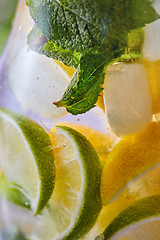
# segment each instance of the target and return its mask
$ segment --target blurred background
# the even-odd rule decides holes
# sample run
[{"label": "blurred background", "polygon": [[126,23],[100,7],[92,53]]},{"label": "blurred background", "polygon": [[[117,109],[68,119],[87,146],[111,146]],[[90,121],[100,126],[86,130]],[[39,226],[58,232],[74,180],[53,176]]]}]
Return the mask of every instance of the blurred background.
[{"label": "blurred background", "polygon": [[6,43],[11,29],[12,23],[13,18],[17,3],[17,0],[0,0],[0,56],[2,53]]}]

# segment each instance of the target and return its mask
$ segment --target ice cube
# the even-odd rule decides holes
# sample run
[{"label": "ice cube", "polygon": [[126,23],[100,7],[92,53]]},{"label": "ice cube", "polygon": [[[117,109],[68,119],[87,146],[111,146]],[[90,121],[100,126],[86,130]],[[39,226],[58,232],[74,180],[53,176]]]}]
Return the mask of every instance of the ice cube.
[{"label": "ice cube", "polygon": [[134,63],[119,63],[108,67],[105,79],[104,90],[105,105],[109,123],[112,129],[116,134],[116,135],[120,137],[124,135],[135,133],[144,129],[148,125],[151,120],[152,114],[152,102],[149,81],[146,70],[142,64]]},{"label": "ice cube", "polygon": [[20,50],[20,51],[12,62],[9,67],[8,76],[11,87],[16,98],[25,112],[30,111],[48,119],[52,119],[55,120],[63,116],[67,113],[64,107],[58,108],[52,103],[59,100],[60,100],[64,93],[70,81],[69,76],[65,72],[54,60],[30,50],[26,46]]},{"label": "ice cube", "polygon": [[[150,61],[156,61],[160,59],[160,25],[160,21],[159,19],[154,22],[150,24],[146,25],[146,26],[144,29],[144,38],[143,53],[144,57]],[[158,14],[160,14],[160,0],[153,0],[153,5]]]}]

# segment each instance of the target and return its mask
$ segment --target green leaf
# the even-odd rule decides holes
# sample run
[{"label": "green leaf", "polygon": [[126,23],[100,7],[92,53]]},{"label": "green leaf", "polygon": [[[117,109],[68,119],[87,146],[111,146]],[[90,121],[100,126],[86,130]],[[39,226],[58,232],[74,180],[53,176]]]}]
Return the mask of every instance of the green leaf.
[{"label": "green leaf", "polygon": [[30,8],[31,14],[41,32],[46,36],[49,41],[53,41],[57,46],[61,46],[63,49],[74,50],[81,53],[86,53],[90,52],[95,53],[97,50],[102,49],[110,48],[111,40],[112,40],[115,47],[114,40],[123,41],[124,35],[125,34],[132,29],[143,27],[146,24],[156,20],[159,16],[151,5],[150,0],[90,0],[68,0],[70,1],[62,0],[39,0],[26,1]]},{"label": "green leaf", "polygon": [[89,0],[86,1],[82,0],[81,1],[77,0],[71,1],[62,0],[58,1],[56,0],[44,1],[32,0],[29,4],[31,14],[37,25],[42,33],[46,36],[48,40],[53,41],[56,45],[60,46],[65,49],[74,50],[78,52],[85,53],[90,52],[91,50],[95,52],[98,49],[102,47],[102,44],[108,31],[108,27],[106,24],[107,13],[108,13],[111,6],[112,1],[100,0],[95,1]]},{"label": "green leaf", "polygon": [[55,103],[53,103],[59,107],[65,106],[68,111],[69,112],[75,115],[81,113],[83,113],[91,109],[95,104],[98,98],[98,94],[100,93],[102,89],[101,85],[103,84],[104,76],[104,71],[106,64],[106,56],[100,55],[86,55],[81,59],[79,67],[63,97],[61,101]]},{"label": "green leaf", "polygon": [[160,17],[152,6],[152,1],[148,0],[122,0],[120,1],[125,3],[125,9],[123,13],[124,15],[124,19],[128,21],[125,22],[127,30],[128,29],[135,29],[144,27],[145,25],[155,21],[156,20]]},{"label": "green leaf", "polygon": [[65,65],[77,68],[79,64],[81,56],[81,54],[75,51],[61,48],[63,47],[59,47],[52,41],[48,41],[46,37],[42,34],[36,25],[34,25],[34,26],[28,37],[28,44],[32,50],[33,50],[41,54],[45,55],[50,58],[52,58],[55,60],[57,60],[64,63]]}]

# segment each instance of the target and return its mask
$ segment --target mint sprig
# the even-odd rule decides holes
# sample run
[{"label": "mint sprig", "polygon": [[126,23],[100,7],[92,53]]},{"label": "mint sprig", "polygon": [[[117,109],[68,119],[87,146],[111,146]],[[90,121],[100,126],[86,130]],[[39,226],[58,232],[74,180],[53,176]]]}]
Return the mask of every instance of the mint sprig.
[{"label": "mint sprig", "polygon": [[[127,46],[128,38],[128,33],[132,30],[144,27],[145,25],[158,19],[159,17],[152,5],[150,0],[65,0],[26,0],[33,18],[36,24],[29,38],[29,44],[33,50],[52,58],[63,62],[64,64],[75,67],[77,71],[66,91],[62,99],[55,104],[59,107],[64,106],[67,110],[73,114],[83,113],[94,107],[98,97],[98,95],[102,89],[101,85],[104,83],[104,69],[109,63],[124,54]],[[33,44],[34,40],[34,35],[36,35],[36,39],[39,39],[37,46]],[[39,34],[39,38],[36,32],[38,28]],[[45,39],[45,42],[41,41]]]},{"label": "mint sprig", "polygon": [[107,63],[106,62],[106,56],[101,54],[97,54],[93,55],[94,54],[90,55],[86,55],[81,58],[79,66],[76,73],[73,78],[64,95],[61,101],[54,103],[57,107],[65,106],[69,113],[70,112],[75,115],[77,114],[84,113],[94,107],[94,103],[96,103],[98,98],[98,95],[102,90],[101,84],[102,86],[104,79],[104,70]]}]

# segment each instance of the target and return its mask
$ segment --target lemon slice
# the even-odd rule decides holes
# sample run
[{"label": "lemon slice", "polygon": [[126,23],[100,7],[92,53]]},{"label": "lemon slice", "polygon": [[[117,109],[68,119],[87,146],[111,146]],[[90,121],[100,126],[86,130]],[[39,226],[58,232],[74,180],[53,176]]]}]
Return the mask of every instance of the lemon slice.
[{"label": "lemon slice", "polygon": [[42,215],[38,217],[37,222],[39,222],[37,229],[31,239],[54,240],[58,240],[62,239],[71,240],[79,239],[80,236],[85,234],[94,225],[102,206],[100,195],[100,180],[102,167],[98,156],[90,143],[83,135],[69,127],[63,126],[56,126],[56,134],[54,131],[52,134],[53,147],[55,147],[55,160],[57,168],[55,186],[53,194],[49,202]]},{"label": "lemon slice", "polygon": [[139,240],[143,239],[144,240],[159,240],[160,238],[160,195],[154,195],[149,197],[140,199],[124,210],[110,223],[101,236],[97,237],[96,240],[131,240],[129,239]]},{"label": "lemon slice", "polygon": [[142,176],[142,175],[156,166],[160,164],[160,123],[152,122],[147,128],[146,130],[138,134],[132,135],[125,137],[116,145],[108,156],[107,160],[105,164],[102,172],[101,185],[101,195],[104,206],[105,205],[118,196],[122,191],[128,185],[138,177]]},{"label": "lemon slice", "polygon": [[48,135],[42,127],[28,118],[8,110],[0,108],[0,132],[1,130],[0,139],[0,165],[7,179],[12,182],[14,187],[21,191],[31,202],[31,207],[35,214],[39,213],[44,207],[47,203],[50,198],[53,191],[54,185],[55,176],[54,157],[51,143],[50,139]]},{"label": "lemon slice", "polygon": [[67,73],[70,78],[72,78],[76,71],[77,70],[72,67],[68,66],[57,60],[54,61]]},{"label": "lemon slice", "polygon": [[137,63],[143,64],[147,72],[150,83],[150,86],[152,98],[152,113],[155,114],[160,112],[160,83],[159,85],[160,79],[160,60],[154,61],[154,62],[146,60],[147,59],[141,59],[137,61],[139,62]]}]

